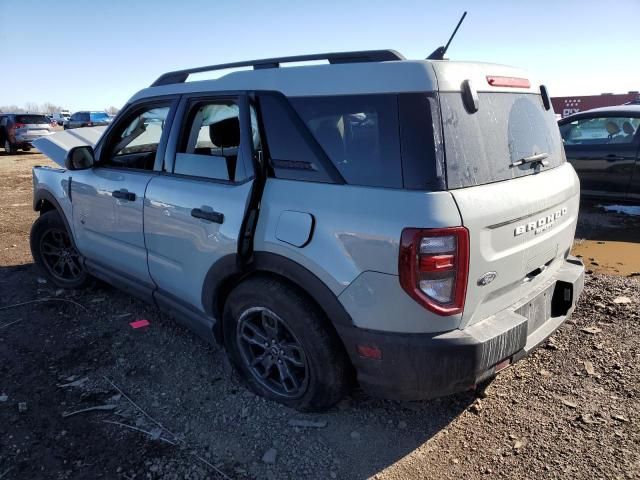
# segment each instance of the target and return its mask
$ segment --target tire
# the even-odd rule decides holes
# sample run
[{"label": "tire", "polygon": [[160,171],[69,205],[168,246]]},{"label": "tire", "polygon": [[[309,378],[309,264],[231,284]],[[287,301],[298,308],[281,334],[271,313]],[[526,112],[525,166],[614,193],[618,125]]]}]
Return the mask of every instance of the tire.
[{"label": "tire", "polygon": [[25,147],[21,149],[25,152],[27,152],[31,151],[31,147]]},{"label": "tire", "polygon": [[6,153],[6,154],[13,155],[17,153],[17,149],[15,144],[13,144],[7,139],[5,139],[4,144],[4,149]]},{"label": "tire", "polygon": [[91,279],[84,269],[82,257],[75,248],[65,224],[57,210],[51,210],[41,215],[33,224],[30,234],[30,243],[32,255],[35,262],[52,282],[59,287],[69,289],[78,289],[88,286]]},{"label": "tire", "polygon": [[[283,283],[274,277],[259,276],[246,279],[231,292],[225,304],[223,316],[223,326],[225,345],[232,364],[254,393],[301,411],[324,411],[337,402],[347,393],[350,383],[350,367],[346,354],[336,334],[327,327],[327,320],[317,306],[298,290]],[[274,338],[278,339],[274,346]]]}]

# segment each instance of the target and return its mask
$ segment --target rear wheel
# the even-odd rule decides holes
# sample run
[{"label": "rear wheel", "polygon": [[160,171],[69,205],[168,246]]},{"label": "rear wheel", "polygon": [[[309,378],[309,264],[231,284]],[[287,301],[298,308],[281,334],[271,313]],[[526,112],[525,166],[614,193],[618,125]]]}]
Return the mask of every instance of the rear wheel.
[{"label": "rear wheel", "polygon": [[348,390],[349,381],[349,367],[345,352],[334,332],[327,328],[326,320],[317,307],[301,293],[274,278],[266,277],[255,277],[247,280],[233,290],[226,302],[223,316],[225,345],[234,366],[250,387],[257,394],[302,411],[316,411],[325,410],[341,399]]},{"label": "rear wheel", "polygon": [[31,230],[30,241],[32,254],[36,263],[53,283],[62,288],[81,288],[88,285],[90,279],[83,266],[82,259],[75,247],[60,215],[55,209],[41,215],[34,223]]}]

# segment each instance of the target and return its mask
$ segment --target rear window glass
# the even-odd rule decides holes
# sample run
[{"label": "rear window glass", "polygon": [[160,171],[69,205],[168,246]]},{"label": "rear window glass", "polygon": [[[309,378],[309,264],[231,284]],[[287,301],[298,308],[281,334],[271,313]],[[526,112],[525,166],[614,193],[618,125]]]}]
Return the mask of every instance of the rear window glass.
[{"label": "rear window glass", "polygon": [[397,99],[395,95],[359,95],[355,96],[344,96],[292,98],[291,103],[347,183],[359,185],[402,188],[402,177]]},{"label": "rear window glass", "polygon": [[335,96],[327,97],[306,97],[290,98],[291,102],[313,136],[348,184],[367,186],[427,190],[444,190],[444,164],[442,151],[434,147],[441,144],[437,99],[433,94],[421,93],[396,94]]},{"label": "rear window glass", "polygon": [[532,174],[541,169],[528,164],[517,166],[510,165],[525,158],[540,154],[547,154],[545,160],[549,164],[542,168],[546,170],[561,165],[565,160],[561,139],[553,111],[545,110],[540,96],[536,94],[504,93],[479,93],[479,110],[471,115],[466,111],[460,93],[440,93],[440,99],[446,157],[447,183],[450,189],[472,186],[510,179]]},{"label": "rear window glass", "polygon": [[50,123],[48,119],[43,115],[16,115],[16,123],[31,124],[46,124]]}]

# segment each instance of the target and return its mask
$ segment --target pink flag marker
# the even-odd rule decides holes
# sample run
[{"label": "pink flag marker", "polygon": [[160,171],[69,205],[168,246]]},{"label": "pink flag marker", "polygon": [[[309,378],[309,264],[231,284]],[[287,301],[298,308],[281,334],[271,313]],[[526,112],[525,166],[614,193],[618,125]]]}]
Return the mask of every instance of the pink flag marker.
[{"label": "pink flag marker", "polygon": [[130,323],[129,325],[134,329],[137,329],[149,326],[150,324],[150,322],[149,321],[145,319],[141,319]]}]

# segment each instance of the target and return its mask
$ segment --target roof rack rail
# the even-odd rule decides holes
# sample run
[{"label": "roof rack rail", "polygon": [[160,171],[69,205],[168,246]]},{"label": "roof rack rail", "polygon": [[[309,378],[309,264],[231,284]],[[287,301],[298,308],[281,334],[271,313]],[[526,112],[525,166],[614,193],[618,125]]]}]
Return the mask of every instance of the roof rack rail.
[{"label": "roof rack rail", "polygon": [[345,52],[313,54],[246,61],[200,67],[196,68],[168,72],[160,76],[150,87],[180,83],[184,83],[190,74],[219,70],[251,66],[254,70],[270,68],[278,68],[281,63],[287,63],[320,60],[328,60],[330,64],[373,62],[404,60],[404,56],[394,50],[386,49],[388,50],[377,50]]}]

